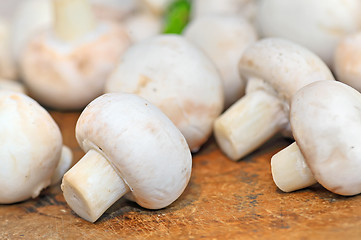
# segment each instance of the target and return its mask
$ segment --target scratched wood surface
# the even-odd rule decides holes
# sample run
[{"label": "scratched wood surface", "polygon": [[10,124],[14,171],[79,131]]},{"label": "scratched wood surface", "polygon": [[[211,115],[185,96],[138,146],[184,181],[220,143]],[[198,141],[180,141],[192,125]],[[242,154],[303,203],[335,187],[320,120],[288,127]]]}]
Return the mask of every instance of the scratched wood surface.
[{"label": "scratched wood surface", "polygon": [[[120,200],[113,206],[94,224],[84,221],[73,213],[64,200],[59,185],[44,190],[38,198],[11,205],[0,205],[0,239],[162,239],[361,239],[361,196],[343,197],[332,194],[319,185],[304,190],[286,194],[279,191],[273,183],[270,172],[270,158],[275,152],[289,144],[287,140],[275,139],[242,161],[234,162],[224,157],[212,139],[194,156],[192,176],[189,184],[182,196],[170,206],[161,210],[148,210],[126,200]],[[75,141],[74,130],[79,113],[62,113],[52,112],[52,115],[61,128],[65,144],[72,148],[76,162],[84,154]]]}]

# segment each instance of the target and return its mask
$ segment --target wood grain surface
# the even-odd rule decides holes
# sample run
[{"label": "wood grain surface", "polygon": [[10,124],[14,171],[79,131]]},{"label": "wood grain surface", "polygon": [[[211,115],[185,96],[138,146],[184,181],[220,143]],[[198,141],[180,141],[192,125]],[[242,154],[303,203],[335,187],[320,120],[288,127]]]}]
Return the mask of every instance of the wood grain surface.
[{"label": "wood grain surface", "polygon": [[[0,205],[0,239],[361,239],[361,196],[342,197],[329,192],[319,185],[292,193],[283,193],[274,185],[270,171],[270,159],[273,154],[290,143],[286,140],[278,138],[271,141],[242,161],[234,162],[226,158],[220,151],[212,138],[193,158],[192,176],[188,186],[180,198],[167,208],[159,210],[147,210],[134,203],[121,199],[93,224],[78,217],[67,205],[62,195],[59,185],[44,190],[38,198],[12,205]],[[68,113],[50,112],[62,130],[65,144],[71,147],[76,162],[84,154],[76,142],[74,134],[75,126],[79,113]]]}]

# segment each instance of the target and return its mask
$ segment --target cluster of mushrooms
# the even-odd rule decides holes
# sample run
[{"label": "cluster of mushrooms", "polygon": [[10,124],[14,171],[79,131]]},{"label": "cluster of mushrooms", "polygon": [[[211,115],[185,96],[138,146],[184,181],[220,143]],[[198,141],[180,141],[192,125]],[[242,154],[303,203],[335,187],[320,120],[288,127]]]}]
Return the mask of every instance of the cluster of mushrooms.
[{"label": "cluster of mushrooms", "polygon": [[[60,181],[65,200],[78,215],[88,221],[95,222],[112,204],[123,196],[145,208],[154,209],[164,208],[172,203],[182,194],[190,179],[192,167],[192,157],[213,134],[221,151],[231,159],[239,161],[278,134],[296,141],[291,145],[273,156],[271,160],[272,175],[277,187],[286,192],[304,188],[318,182],[331,191],[343,195],[354,195],[361,192],[361,146],[356,140],[361,132],[361,28],[361,2],[357,0],[192,0],[189,22],[180,34],[165,34],[162,30],[165,23],[163,15],[176,0],[28,0],[20,2],[11,21],[0,19],[0,120],[1,137],[0,204],[14,203],[37,197],[41,190]],[[71,150],[63,145],[60,130],[46,109],[82,111],[76,125],[76,139],[86,154],[79,160],[73,160]]]}]

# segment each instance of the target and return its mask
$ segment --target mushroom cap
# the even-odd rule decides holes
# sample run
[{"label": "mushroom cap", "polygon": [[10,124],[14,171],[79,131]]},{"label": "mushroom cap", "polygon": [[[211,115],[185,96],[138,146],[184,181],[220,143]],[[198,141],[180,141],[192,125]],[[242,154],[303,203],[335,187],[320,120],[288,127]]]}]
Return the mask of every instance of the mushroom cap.
[{"label": "mushroom cap", "polygon": [[40,34],[34,36],[25,49],[21,62],[21,68],[24,82],[28,89],[31,96],[43,105],[59,109],[79,109],[84,107],[92,100],[103,93],[105,81],[113,69],[116,65],[117,61],[129,44],[129,39],[124,29],[118,25],[107,23],[103,23],[98,26],[95,31],[87,35],[78,41],[68,43],[62,42],[56,38],[50,30],[44,31]]},{"label": "mushroom cap", "polygon": [[194,43],[205,52],[216,65],[221,75],[224,85],[225,106],[227,107],[244,95],[245,85],[245,81],[240,76],[238,68],[238,64],[243,52],[249,45],[257,40],[257,34],[253,26],[249,22],[242,18],[237,16],[227,16],[211,15],[196,18],[190,22],[184,31],[183,34],[187,39]]},{"label": "mushroom cap", "polygon": [[105,92],[122,92],[133,93],[145,98],[163,111],[173,122],[180,130],[186,139],[192,151],[198,150],[201,145],[206,142],[212,131],[212,125],[215,118],[219,116],[223,108],[224,101],[222,80],[213,62],[200,50],[183,37],[169,34],[170,35],[160,35],[135,44],[128,48],[119,64],[108,80],[105,86]]},{"label": "mushroom cap", "polygon": [[332,64],[334,50],[339,40],[347,34],[359,30],[361,26],[361,1],[357,0],[295,0],[291,1],[287,0],[261,0],[258,4],[256,18],[256,24],[262,37],[276,37],[285,38],[304,46],[319,55],[328,65]]},{"label": "mushroom cap", "polygon": [[163,208],[177,199],[185,188],[190,178],[192,162],[192,157],[184,137],[169,119],[156,107],[141,97],[132,94],[118,93],[109,93],[101,96],[90,103],[84,110],[78,120],[76,127],[76,138],[81,148],[86,152],[92,148],[101,152],[128,185],[131,191],[130,198],[143,207],[154,209]]},{"label": "mushroom cap", "polygon": [[361,146],[360,142],[361,128],[360,120],[361,114],[361,94],[350,86],[336,81],[319,81],[306,86],[296,93],[292,100],[290,115],[291,125],[295,139],[304,157],[316,180],[326,188],[333,192],[343,195],[353,195],[361,192]]},{"label": "mushroom cap", "polygon": [[247,48],[243,54],[239,64],[240,73],[247,78],[255,78],[261,79],[273,88],[280,99],[288,103],[296,92],[301,88],[310,83],[321,80],[335,80],[330,70],[326,65],[316,54],[301,46],[288,40],[277,38],[266,38],[258,41]]},{"label": "mushroom cap", "polygon": [[58,126],[45,109],[32,99],[24,94],[7,91],[0,91],[0,130],[1,134],[0,143],[1,148],[0,153],[0,203],[12,203],[22,201],[32,197],[38,196],[41,190],[49,185],[54,171],[57,166],[60,157],[62,146],[62,137]]},{"label": "mushroom cap", "polygon": [[361,33],[358,33],[347,36],[339,42],[335,51],[334,60],[334,65],[333,65],[335,72],[337,80],[338,80],[354,88],[359,91],[361,91]]}]

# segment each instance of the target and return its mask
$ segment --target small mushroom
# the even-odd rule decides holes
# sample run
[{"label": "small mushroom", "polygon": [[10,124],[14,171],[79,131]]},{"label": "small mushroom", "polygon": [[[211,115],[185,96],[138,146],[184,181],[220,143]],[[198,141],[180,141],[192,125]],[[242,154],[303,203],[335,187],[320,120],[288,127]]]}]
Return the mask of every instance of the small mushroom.
[{"label": "small mushroom", "polygon": [[211,15],[209,16],[200,17],[191,21],[186,28],[183,33],[184,36],[204,51],[216,65],[221,75],[224,85],[225,107],[228,107],[237,100],[244,95],[246,82],[240,76],[238,68],[238,63],[244,50],[251,44],[257,40],[257,34],[253,26],[249,22],[242,18],[237,16],[227,16]]},{"label": "small mushroom", "polygon": [[337,81],[319,81],[306,86],[297,92],[292,99],[290,113],[290,120],[293,133],[296,142],[273,156],[271,162],[273,179],[277,186],[283,191],[288,192],[307,187],[313,184],[317,181],[327,189],[335,193],[342,195],[354,195],[361,192],[361,143],[356,139],[359,139],[361,132],[360,116],[361,112],[361,94],[350,86]]},{"label": "small mushroom", "polygon": [[361,29],[361,1],[357,0],[295,0],[291,1],[287,0],[260,0],[257,5],[256,23],[261,37],[276,37],[288,39],[309,49],[321,57],[326,64],[332,66],[334,51],[339,40],[346,35],[357,31]]},{"label": "small mushroom", "polygon": [[253,44],[245,50],[239,64],[240,73],[248,80],[246,92],[246,95],[239,100],[220,116],[216,120],[214,124],[214,132],[216,140],[222,151],[232,160],[238,160],[256,149],[277,133],[282,132],[286,135],[290,135],[290,131],[288,115],[289,111],[289,102],[291,98],[297,90],[310,83],[321,80],[334,80],[333,76],[329,69],[321,59],[313,53],[299,45],[286,40],[274,38],[270,38],[260,40]]},{"label": "small mushroom", "polygon": [[[62,138],[60,130],[55,122],[51,117],[48,112],[35,101],[22,93],[0,90],[0,129],[1,135],[0,144],[1,148],[0,155],[0,203],[4,204],[20,202],[29,198],[34,198],[38,196],[42,189],[46,188],[52,183],[56,183],[62,175],[63,169],[68,167],[63,165],[64,161],[60,161],[62,149]],[[53,175],[60,176],[51,182]],[[71,159],[71,154],[67,157]]]},{"label": "small mushroom", "polygon": [[361,91],[361,33],[358,33],[347,36],[340,41],[336,48],[334,56],[334,62],[333,67],[336,75],[336,79],[354,88],[359,91]]},{"label": "small mushroom", "polygon": [[224,101],[222,80],[213,62],[200,50],[182,36],[170,34],[159,35],[133,45],[127,49],[120,62],[106,83],[105,88],[105,92],[122,92],[133,93],[145,98],[162,110],[174,123],[180,130],[185,137],[192,151],[197,151],[207,140],[211,134],[213,121],[218,117],[223,108]]},{"label": "small mushroom", "polygon": [[142,207],[153,209],[164,208],[176,200],[182,193],[186,187],[191,176],[192,157],[184,137],[169,119],[156,107],[141,97],[132,94],[120,93],[109,93],[101,96],[91,102],[84,110],[78,120],[76,127],[76,137],[80,146],[86,153],[82,159],[65,174],[61,186],[66,201],[73,210],[81,217],[90,222],[94,222],[116,201],[126,194],[127,198],[138,203]]},{"label": "small mushroom", "polygon": [[92,100],[103,93],[104,82],[116,65],[118,59],[129,44],[129,40],[127,35],[125,29],[118,25],[106,22],[97,22],[94,17],[88,1],[84,0],[54,0],[55,18],[54,31],[50,30],[40,33],[32,38],[26,48],[20,63],[24,82],[29,90],[29,94],[43,105],[58,109],[81,109]]}]

